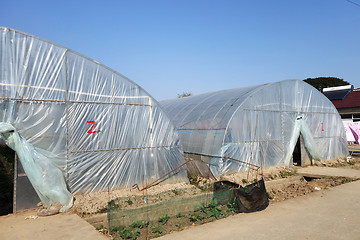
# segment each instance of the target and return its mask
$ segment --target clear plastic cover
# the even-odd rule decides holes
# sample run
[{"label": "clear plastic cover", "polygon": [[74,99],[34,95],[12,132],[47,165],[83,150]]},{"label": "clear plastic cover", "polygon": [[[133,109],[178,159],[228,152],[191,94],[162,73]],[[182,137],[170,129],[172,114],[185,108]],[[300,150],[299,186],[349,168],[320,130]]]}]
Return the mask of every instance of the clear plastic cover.
[{"label": "clear plastic cover", "polygon": [[288,80],[268,84],[244,88],[227,90],[178,99],[161,101],[162,105],[176,124],[180,134],[185,153],[191,153],[214,156],[208,164],[214,176],[240,171],[247,169],[248,165],[224,157],[228,157],[261,166],[261,162],[266,154],[265,166],[290,165],[293,151],[300,134],[303,136],[306,149],[314,160],[328,160],[346,156],[348,154],[347,145],[344,129],[341,119],[335,107],[323,94],[303,81],[297,80]]},{"label": "clear plastic cover", "polygon": [[[9,28],[0,27],[0,122],[11,124],[19,135],[33,148],[33,154],[44,153],[50,163],[61,171],[70,192],[89,191],[127,187],[137,184],[149,183],[184,163],[184,159],[177,132],[167,116],[154,99],[136,84],[118,73],[92,60],[61,46]],[[174,181],[187,181],[185,168],[181,168],[171,176]],[[26,175],[31,175],[29,168]]]}]

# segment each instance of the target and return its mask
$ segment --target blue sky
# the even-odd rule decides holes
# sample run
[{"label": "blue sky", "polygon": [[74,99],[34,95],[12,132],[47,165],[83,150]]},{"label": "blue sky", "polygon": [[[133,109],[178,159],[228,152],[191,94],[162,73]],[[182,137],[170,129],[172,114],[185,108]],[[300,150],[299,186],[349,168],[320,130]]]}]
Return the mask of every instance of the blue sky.
[{"label": "blue sky", "polygon": [[[360,88],[360,7],[345,0],[225,0],[140,0],[96,1],[89,0],[35,1],[1,0],[0,25],[17,29],[40,37],[64,46],[96,60],[126,76],[138,84],[158,100],[176,98],[178,93],[189,92],[196,94],[219,90],[260,84],[288,79],[304,79],[310,77],[330,76],[342,78]],[[351,0],[355,3],[360,4],[360,0]]]}]

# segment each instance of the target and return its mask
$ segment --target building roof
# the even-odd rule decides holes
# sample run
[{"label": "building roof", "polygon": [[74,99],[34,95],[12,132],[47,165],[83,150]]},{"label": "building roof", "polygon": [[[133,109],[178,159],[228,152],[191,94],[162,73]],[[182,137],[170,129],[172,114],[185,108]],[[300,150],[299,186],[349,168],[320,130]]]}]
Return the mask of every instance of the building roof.
[{"label": "building roof", "polygon": [[342,100],[331,100],[333,104],[334,104],[336,108],[345,108],[356,107],[360,107],[360,88],[357,88],[352,91]]},{"label": "building roof", "polygon": [[348,94],[354,89],[353,85],[345,85],[347,86],[343,86],[326,88],[323,89],[323,94],[330,100],[341,100],[345,99]]}]

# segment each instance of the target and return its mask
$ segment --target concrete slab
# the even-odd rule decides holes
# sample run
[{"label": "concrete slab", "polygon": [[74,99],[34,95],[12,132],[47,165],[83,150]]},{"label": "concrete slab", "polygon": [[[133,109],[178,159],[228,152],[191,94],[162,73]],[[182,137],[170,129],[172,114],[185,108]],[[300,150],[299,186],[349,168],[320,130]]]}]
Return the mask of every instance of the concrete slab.
[{"label": "concrete slab", "polygon": [[311,166],[303,168],[298,168],[297,171],[298,174],[302,175],[318,177],[326,176],[339,177],[358,178],[360,178],[360,170],[352,169],[340,168],[324,167],[320,167]]},{"label": "concrete slab", "polygon": [[195,227],[161,237],[156,239],[166,240],[195,239],[199,240],[204,239],[261,239],[321,239],[359,239],[360,233],[360,229],[358,225],[360,221],[360,181],[356,181],[338,186],[330,189],[320,191],[307,195],[282,202],[272,204],[266,209],[260,212],[245,214],[239,214],[214,222]]},{"label": "concrete slab", "polygon": [[106,236],[98,232],[95,228],[75,214],[61,214],[45,217],[36,217],[36,211],[27,211],[20,213],[7,215],[0,217],[0,235],[2,240],[25,240],[29,239],[46,240],[50,239],[67,240],[73,239],[74,240],[80,239],[95,240],[109,240]]}]

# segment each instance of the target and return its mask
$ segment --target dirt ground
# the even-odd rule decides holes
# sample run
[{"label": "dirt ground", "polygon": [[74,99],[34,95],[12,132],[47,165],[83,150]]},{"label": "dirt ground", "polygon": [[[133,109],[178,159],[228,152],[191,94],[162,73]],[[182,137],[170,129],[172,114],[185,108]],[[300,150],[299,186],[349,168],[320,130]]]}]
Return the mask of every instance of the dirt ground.
[{"label": "dirt ground", "polygon": [[[105,191],[96,193],[76,194],[74,205],[70,213],[60,214],[65,217],[75,213],[86,220],[93,216],[99,216],[106,213],[107,209],[107,203],[111,200],[121,197],[125,200],[121,207],[125,207],[133,208],[142,204],[142,196],[146,196],[150,203],[176,198],[181,198],[194,195],[199,194],[204,192],[204,186],[212,182],[205,179],[196,179],[192,184],[188,183],[163,184],[152,187],[143,192],[136,189],[125,189],[114,191]],[[269,198],[270,205],[301,196],[307,195],[313,192],[320,192],[325,189],[353,181],[354,179],[342,177],[322,177],[318,178],[304,177],[297,174],[297,167],[273,167],[265,170],[262,174],[264,178]],[[161,232],[153,229],[155,225],[142,230],[141,236],[156,237],[175,231],[179,231],[190,227],[194,225],[201,225],[207,221],[191,221],[189,216],[182,216],[178,218],[174,217],[169,219],[167,223],[163,225],[159,222],[161,228]],[[318,163],[324,167],[328,167],[360,170],[360,154],[354,154],[352,158]],[[221,177],[221,180],[228,180],[243,185],[247,185],[255,179],[260,179],[261,176],[259,172],[253,172],[251,173],[239,173]],[[1,221],[2,229],[8,229],[13,228],[11,221]],[[99,231],[105,234],[104,237],[111,238],[108,234],[108,229],[99,227]],[[226,211],[228,206],[223,206],[223,212],[227,212],[226,217],[234,214]],[[158,194],[164,192],[168,193],[160,199],[156,198]],[[32,214],[23,213],[27,216],[21,216],[21,218],[29,217],[32,218]],[[8,216],[3,216],[0,220],[4,220]],[[216,221],[214,217],[208,221]],[[45,224],[43,231],[47,231]],[[226,216],[220,215],[219,218],[223,218]],[[71,225],[69,219],[63,221],[67,221]],[[19,239],[30,239],[25,237]],[[137,238],[142,239],[143,237]]]},{"label": "dirt ground", "polygon": [[271,204],[268,208],[263,211],[247,214],[237,214],[214,222],[172,233],[159,238],[163,240],[167,239],[172,240],[192,239],[205,240],[209,239],[216,240],[232,240],[245,239],[258,240],[271,239],[286,240],[290,239],[295,240],[303,240],[307,239],[326,240],[330,239],[347,240],[359,239],[360,233],[360,228],[358,227],[360,220],[360,206],[359,202],[360,196],[360,181],[356,181],[302,196]]},{"label": "dirt ground", "polygon": [[79,239],[96,240],[105,240],[109,238],[95,230],[94,227],[89,224],[75,214],[64,213],[46,217],[38,217],[35,210],[25,211],[0,217],[0,239],[5,240],[23,240],[30,239],[45,240],[52,239],[75,240]]},{"label": "dirt ground", "polygon": [[[80,194],[75,195],[74,205],[71,211],[81,216],[97,214],[106,212],[107,204],[110,201],[117,198],[124,198],[125,200],[121,207],[135,208],[143,205],[143,200],[142,196],[146,196],[148,203],[154,203],[160,201],[166,201],[167,199],[182,198],[203,193],[205,185],[210,184],[215,180],[202,179],[200,177],[194,184],[186,183],[164,184],[155,186],[148,189],[143,192],[136,189],[124,189],[112,191],[105,191],[92,193]],[[263,174],[267,189],[270,195],[270,200],[275,201],[280,201],[280,199],[286,199],[306,194],[338,185],[350,180],[338,178],[306,179],[296,174],[296,168],[284,167],[272,167],[264,170]],[[246,173],[237,173],[219,177],[221,180],[227,180],[244,186],[256,179],[261,179],[260,172],[250,172],[250,174]],[[320,165],[328,167],[360,169],[360,157],[354,157],[350,160],[341,159],[332,161],[324,161]],[[155,195],[163,192],[168,192],[160,197]]]},{"label": "dirt ground", "polygon": [[[297,167],[292,168],[286,167],[273,167],[264,171],[263,174],[266,184],[270,205],[280,202],[309,194],[313,192],[319,192],[326,189],[353,181],[357,180],[356,178],[344,177],[332,177],[328,176],[318,177],[308,177],[297,174]],[[127,230],[133,233],[138,232],[139,236],[136,239],[144,239],[162,236],[175,231],[180,231],[196,225],[201,225],[208,222],[216,221],[216,217],[205,218],[198,221],[191,221],[191,212],[189,214],[177,217],[170,217],[164,225],[159,222],[150,222],[149,227],[141,227],[141,229],[130,228]],[[212,181],[202,179],[198,179],[197,185],[183,184],[168,186],[156,186],[151,192],[151,194],[146,193],[147,199],[152,203],[169,199],[178,198],[182,198],[197,194],[204,193],[203,187]],[[327,167],[351,169],[360,169],[360,157],[354,157],[350,159],[341,159],[329,162],[319,163],[322,167]],[[246,173],[240,173],[224,176],[220,179],[235,182],[241,185],[246,185],[254,179],[260,179],[260,175],[253,172],[249,175]],[[120,208],[132,208],[143,205],[141,196],[138,192],[134,197],[134,191],[130,191],[123,200]],[[227,206],[221,206],[222,210],[225,214],[218,217],[220,219],[236,214],[235,212],[227,211]],[[115,239],[122,239],[117,231],[111,233]],[[166,194],[162,195],[158,198],[160,192],[166,190]],[[108,233],[108,229],[102,229],[101,231]]]}]

